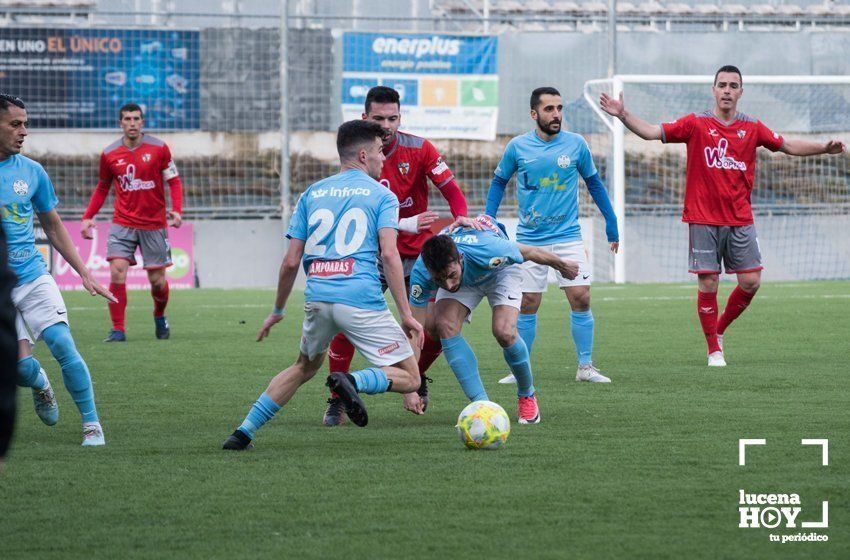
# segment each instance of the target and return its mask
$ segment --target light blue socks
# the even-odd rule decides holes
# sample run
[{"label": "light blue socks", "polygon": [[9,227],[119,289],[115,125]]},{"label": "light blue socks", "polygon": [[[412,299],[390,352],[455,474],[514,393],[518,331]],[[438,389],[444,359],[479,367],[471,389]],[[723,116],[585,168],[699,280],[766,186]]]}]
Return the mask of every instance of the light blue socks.
[{"label": "light blue socks", "polygon": [[504,358],[509,366],[517,381],[517,394],[521,397],[531,397],[535,392],[532,373],[529,358],[529,353],[525,343],[522,338],[518,337],[514,344],[503,349]]},{"label": "light blue socks", "polygon": [[571,311],[571,332],[575,345],[579,365],[587,365],[592,363],[592,356],[594,333],[594,319],[591,309],[584,312]]},{"label": "light blue socks", "polygon": [[61,368],[64,383],[81,414],[83,423],[91,423],[99,421],[94,399],[93,386],[88,368],[75,346],[69,327],[66,323],[58,323],[49,327],[42,332],[42,336],[52,354],[59,364]]},{"label": "light blue socks", "polygon": [[42,373],[40,364],[34,356],[30,355],[17,362],[17,376],[16,381],[18,386],[25,387],[30,387],[39,391],[44,389],[47,385],[47,377]]},{"label": "light blue socks", "polygon": [[264,391],[254,404],[238,429],[253,439],[256,431],[275,416],[275,414],[282,408]]},{"label": "light blue socks", "polygon": [[448,339],[441,339],[444,356],[459,382],[465,394],[470,401],[489,400],[480,378],[477,359],[471,348],[462,336],[460,334]]}]

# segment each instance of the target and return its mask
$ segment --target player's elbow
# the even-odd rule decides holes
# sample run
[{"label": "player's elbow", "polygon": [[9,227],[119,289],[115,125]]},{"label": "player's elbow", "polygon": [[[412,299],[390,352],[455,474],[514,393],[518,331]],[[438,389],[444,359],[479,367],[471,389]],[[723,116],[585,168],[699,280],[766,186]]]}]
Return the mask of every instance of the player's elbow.
[{"label": "player's elbow", "polygon": [[381,255],[381,259],[385,267],[389,264],[391,266],[397,262],[400,264],[400,258],[397,247],[393,244],[394,245],[390,245],[382,246]]},{"label": "player's elbow", "polygon": [[301,263],[301,258],[296,258],[292,255],[286,255],[282,263],[281,270],[281,274],[290,274],[297,271]]}]

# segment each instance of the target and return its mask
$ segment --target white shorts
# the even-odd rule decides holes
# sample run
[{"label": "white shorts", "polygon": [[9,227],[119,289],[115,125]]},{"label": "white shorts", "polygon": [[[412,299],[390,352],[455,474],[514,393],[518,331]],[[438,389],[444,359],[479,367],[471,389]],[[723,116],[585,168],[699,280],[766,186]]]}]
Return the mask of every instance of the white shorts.
[{"label": "white shorts", "polygon": [[389,310],[366,310],[339,303],[307,302],[304,307],[305,311],[300,348],[300,352],[312,360],[328,350],[331,340],[341,331],[366,360],[376,366],[392,365],[402,361],[413,355],[413,351],[405,334]]},{"label": "white shorts", "polygon": [[472,287],[463,285],[457,292],[450,292],[440,288],[436,294],[436,302],[445,299],[452,299],[461,303],[472,312],[486,295],[491,308],[500,305],[505,305],[519,309],[521,308],[523,274],[519,265],[511,265],[500,269],[486,282],[480,285]]},{"label": "white shorts", "polygon": [[26,284],[15,287],[12,292],[12,299],[17,311],[16,318],[16,327],[18,340],[28,340],[31,345],[40,338],[43,331],[52,325],[62,322],[68,324],[68,316],[66,306],[56,283],[51,275],[45,274]]},{"label": "white shorts", "polygon": [[[579,272],[574,280],[569,280],[556,271],[555,272],[558,282],[559,288],[591,285],[591,274],[587,264],[587,253],[582,241],[556,244],[539,247],[551,252],[562,258],[579,262]],[[523,272],[523,280],[522,291],[529,293],[541,293],[547,290],[549,271],[551,267],[530,261],[525,261],[521,265]]]}]

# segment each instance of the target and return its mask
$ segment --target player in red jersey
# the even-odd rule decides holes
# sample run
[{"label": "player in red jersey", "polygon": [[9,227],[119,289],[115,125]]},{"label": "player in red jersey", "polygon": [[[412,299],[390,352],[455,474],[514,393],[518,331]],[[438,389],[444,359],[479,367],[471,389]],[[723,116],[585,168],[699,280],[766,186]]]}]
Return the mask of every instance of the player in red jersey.
[{"label": "player in red jersey", "polygon": [[[687,144],[686,188],[682,221],[689,223],[689,271],[698,275],[697,311],[708,346],[708,366],[726,366],[723,350],[723,337],[727,328],[749,305],[760,285],[762,265],[750,201],[754,182],[757,147],[763,146],[770,150],[797,156],[843,153],[845,145],[836,139],[824,143],[787,139],[773,132],[761,122],[737,111],[737,104],[743,92],[743,79],[737,67],[726,65],[717,70],[712,90],[715,100],[714,109],[703,113],[686,115],[675,121],[658,125],[650,124],[625,109],[622,92],[617,100],[603,93],[600,100],[601,107],[609,114],[620,119],[627,128],[645,140],[657,140]],[[727,273],[736,273],[738,284],[729,297],[723,315],[718,319],[717,292],[722,259]]]},{"label": "player in red jersey", "polygon": [[[436,213],[428,211],[429,179],[448,202],[452,215],[456,218],[467,214],[466,200],[451,171],[433,144],[427,140],[398,130],[401,123],[399,92],[389,87],[376,85],[367,94],[363,119],[379,123],[385,131],[383,142],[385,159],[379,181],[397,195],[400,202],[398,248],[404,267],[405,283],[409,286],[410,273],[424,243],[432,234],[429,226],[439,217]],[[423,348],[418,357],[419,372],[422,377],[419,392],[404,394],[404,408],[418,414],[423,414],[428,403],[426,371],[441,353],[440,342],[430,339],[426,334]],[[348,372],[355,348],[341,333],[331,343],[328,355],[330,372]],[[342,408],[337,398],[331,395],[323,422],[331,427],[343,422]],[[424,308],[413,313],[423,325],[426,312]]]},{"label": "player in red jersey", "polygon": [[[101,154],[99,180],[82,220],[82,236],[87,239],[93,239],[94,217],[103,205],[114,182],[115,188],[114,216],[109,231],[107,250],[111,278],[110,289],[118,301],[109,305],[112,328],[105,342],[125,342],[126,278],[128,267],[136,264],[135,251],[140,246],[144,267],[147,272],[154,304],[155,335],[159,339],[169,339],[170,329],[164,313],[169,297],[169,289],[165,269],[172,265],[171,252],[167,234],[167,226],[180,227],[182,210],[182,187],[180,178],[168,147],[162,140],[142,132],[144,120],[140,105],[129,103],[119,109],[119,124],[123,132],[123,137],[107,147]],[[173,210],[167,211],[164,182],[168,183]]]}]

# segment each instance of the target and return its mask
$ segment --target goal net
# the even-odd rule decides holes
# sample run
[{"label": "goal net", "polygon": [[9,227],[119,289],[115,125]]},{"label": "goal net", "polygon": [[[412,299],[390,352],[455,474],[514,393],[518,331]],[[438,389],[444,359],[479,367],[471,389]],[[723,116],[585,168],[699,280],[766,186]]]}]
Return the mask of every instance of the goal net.
[{"label": "goal net", "polygon": [[[598,108],[601,91],[616,96],[623,90],[627,109],[651,123],[671,121],[689,113],[712,109],[714,102],[711,92],[712,76],[623,76],[586,82],[583,97],[595,114],[595,126],[588,126],[587,137],[595,158],[601,165],[619,217],[623,249],[621,256],[608,257],[595,248],[595,270],[598,278],[608,271],[615,282],[665,282],[687,280],[688,227],[681,222],[685,182],[686,149],[684,145],[643,141]],[[755,184],[751,198],[767,280],[850,278],[850,185],[850,158],[849,154],[794,157],[760,148],[758,154]],[[760,120],[783,137],[816,141],[838,139],[850,145],[850,76],[746,76],[738,110]]]}]

